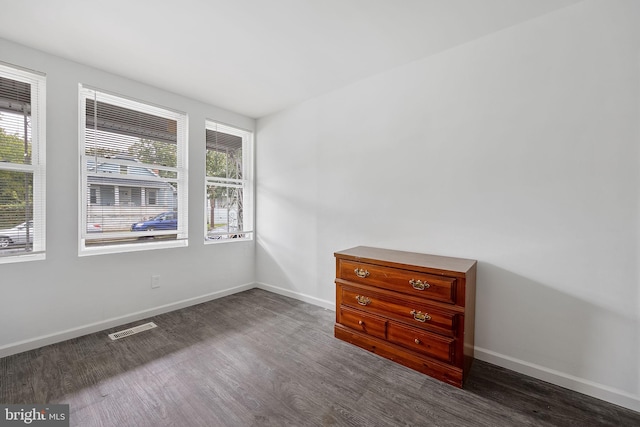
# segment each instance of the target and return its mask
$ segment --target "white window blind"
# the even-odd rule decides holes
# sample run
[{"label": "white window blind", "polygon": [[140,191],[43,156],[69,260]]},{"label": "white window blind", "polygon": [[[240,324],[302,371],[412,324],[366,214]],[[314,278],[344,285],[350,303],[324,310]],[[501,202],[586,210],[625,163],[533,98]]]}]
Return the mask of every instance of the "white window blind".
[{"label": "white window blind", "polygon": [[187,165],[186,161],[187,131],[187,119],[186,114],[151,105],[81,86],[80,91],[80,150],[81,160],[80,245],[81,253],[97,253],[137,250],[161,246],[185,246],[187,237]]},{"label": "white window blind", "polygon": [[253,144],[251,132],[246,131],[210,121],[206,121],[206,173],[205,184],[206,228],[205,241],[225,241],[229,239],[251,239],[253,235],[253,207],[252,172]]},{"label": "white window blind", "polygon": [[34,259],[44,259],[45,245],[45,133],[45,107],[46,103],[45,76],[0,63],[0,263]]}]

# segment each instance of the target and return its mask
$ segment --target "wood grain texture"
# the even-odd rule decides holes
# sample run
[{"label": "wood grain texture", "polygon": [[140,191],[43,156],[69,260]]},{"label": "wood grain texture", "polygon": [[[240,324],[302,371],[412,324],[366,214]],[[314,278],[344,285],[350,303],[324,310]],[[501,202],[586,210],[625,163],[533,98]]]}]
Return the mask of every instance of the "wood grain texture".
[{"label": "wood grain texture", "polygon": [[[334,312],[265,291],[255,289],[128,325],[0,359],[0,403],[69,403],[71,426],[434,426],[640,426],[640,414],[476,360],[464,388],[458,389],[334,338]],[[106,334],[153,320],[158,328],[112,342]]]},{"label": "wood grain texture", "polygon": [[477,262],[473,260],[435,255],[424,254],[370,247],[360,246],[336,252],[334,255],[339,258],[365,262],[378,265],[389,266],[395,268],[408,268],[414,271],[423,271],[427,273],[451,275],[462,277],[471,269],[475,266]]},{"label": "wood grain texture", "polygon": [[[394,294],[382,294],[383,290],[361,286],[357,287],[351,284],[347,285],[342,285],[338,284],[337,286],[341,291],[341,305],[349,306],[356,309],[361,309],[408,324],[412,326],[422,327],[445,335],[454,336],[454,330],[456,322],[456,313],[451,311],[447,311],[440,309],[429,301],[421,300],[398,299]],[[430,315],[430,320],[425,322],[420,322],[415,319],[412,312],[414,310]],[[363,306],[358,303],[357,296],[366,298],[367,305]]]},{"label": "wood grain texture", "polygon": [[[365,247],[357,247],[335,253],[336,263],[336,317],[335,336],[360,347],[461,388],[469,373],[474,355],[474,318],[469,314],[474,312],[475,296],[475,274],[477,263],[471,260]],[[344,319],[342,308],[347,306],[366,314],[371,314],[386,320],[386,335],[368,333],[366,329],[355,327]],[[459,270],[444,270],[448,266],[455,266]],[[375,260],[371,257],[376,254],[381,257]],[[429,332],[421,332],[416,329],[424,329]]]},{"label": "wood grain texture", "polygon": [[[395,291],[417,296],[423,298],[426,294],[431,299],[449,303],[456,303],[455,294],[456,289],[455,284],[456,279],[451,277],[442,276],[438,276],[406,270],[353,261],[338,259],[337,264],[338,273],[337,278],[343,279],[354,283],[358,283],[370,286],[376,286]],[[411,280],[421,280],[422,287],[416,288],[411,285]],[[357,275],[357,271],[364,272],[363,277]]]}]

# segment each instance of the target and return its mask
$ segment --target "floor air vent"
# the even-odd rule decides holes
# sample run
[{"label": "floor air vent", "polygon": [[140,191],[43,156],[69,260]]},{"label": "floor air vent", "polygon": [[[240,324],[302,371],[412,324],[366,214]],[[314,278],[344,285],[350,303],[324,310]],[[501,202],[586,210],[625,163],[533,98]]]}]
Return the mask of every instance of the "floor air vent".
[{"label": "floor air vent", "polygon": [[110,334],[109,333],[109,337],[113,340],[121,339],[128,336],[133,335],[146,330],[152,329],[157,327],[156,323],[150,322],[145,324],[144,324],[127,329]]}]

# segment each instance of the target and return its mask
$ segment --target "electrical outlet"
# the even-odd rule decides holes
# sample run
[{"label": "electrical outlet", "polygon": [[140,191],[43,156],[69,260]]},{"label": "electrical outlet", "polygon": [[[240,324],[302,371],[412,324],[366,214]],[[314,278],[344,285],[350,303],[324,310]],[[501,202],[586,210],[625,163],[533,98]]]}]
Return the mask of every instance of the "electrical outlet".
[{"label": "electrical outlet", "polygon": [[160,275],[152,275],[151,278],[151,287],[152,289],[159,288],[160,286]]}]

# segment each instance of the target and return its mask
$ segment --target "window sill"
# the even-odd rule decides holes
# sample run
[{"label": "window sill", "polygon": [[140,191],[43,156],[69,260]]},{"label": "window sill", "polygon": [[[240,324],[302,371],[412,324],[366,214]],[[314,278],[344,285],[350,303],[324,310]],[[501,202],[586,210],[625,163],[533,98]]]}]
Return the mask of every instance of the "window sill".
[{"label": "window sill", "polygon": [[250,242],[254,240],[253,237],[253,233],[249,233],[252,235],[248,237],[237,238],[233,238],[215,239],[207,238],[203,241],[205,245],[214,244],[212,245],[219,244],[227,243],[240,242]]},{"label": "window sill", "polygon": [[43,252],[38,253],[23,254],[17,255],[12,255],[4,257],[0,257],[0,264],[16,263],[23,262],[45,260],[47,255]]},{"label": "window sill", "polygon": [[170,248],[187,247],[189,242],[186,238],[181,240],[168,240],[156,242],[150,242],[105,246],[100,246],[86,247],[84,241],[81,241],[78,256],[82,257],[87,256],[133,252],[153,250]]}]

